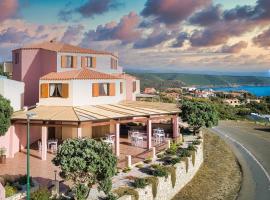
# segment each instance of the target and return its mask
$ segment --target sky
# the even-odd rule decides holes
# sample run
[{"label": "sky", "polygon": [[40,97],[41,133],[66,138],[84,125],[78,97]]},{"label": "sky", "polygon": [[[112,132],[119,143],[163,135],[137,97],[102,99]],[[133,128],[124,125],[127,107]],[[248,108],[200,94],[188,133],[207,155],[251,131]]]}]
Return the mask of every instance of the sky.
[{"label": "sky", "polygon": [[160,72],[224,73],[251,74],[270,74],[270,0],[139,0],[28,0],[0,0],[0,61],[11,60],[11,50],[27,44],[48,41],[54,39],[58,41],[93,49],[111,51],[119,54],[120,65],[129,70],[144,70]]}]

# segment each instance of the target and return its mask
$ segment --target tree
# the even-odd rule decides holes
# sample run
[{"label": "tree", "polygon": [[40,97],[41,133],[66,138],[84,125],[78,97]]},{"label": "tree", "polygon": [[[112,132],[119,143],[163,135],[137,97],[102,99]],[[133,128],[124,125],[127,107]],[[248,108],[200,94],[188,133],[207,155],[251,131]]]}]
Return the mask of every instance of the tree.
[{"label": "tree", "polygon": [[206,102],[192,101],[185,100],[182,105],[182,111],[181,116],[183,121],[188,123],[193,129],[195,134],[201,127],[211,127],[218,124],[218,114],[214,107],[210,104]]},{"label": "tree", "polygon": [[107,194],[109,194],[112,187],[112,183],[111,179],[116,173],[117,159],[113,153],[111,148],[108,144],[94,140],[90,138],[84,138],[82,139],[79,138],[75,139],[69,139],[65,140],[58,150],[56,157],[52,161],[56,166],[60,166],[61,171],[60,175],[63,179],[73,181],[73,189],[75,193],[76,199],[81,200],[85,200],[91,188],[94,184],[98,184],[98,189],[103,191]]},{"label": "tree", "polygon": [[11,119],[10,121],[13,111],[13,109],[10,104],[10,101],[6,99],[1,95],[0,96],[0,136],[6,135],[5,134],[8,130],[11,124]]}]

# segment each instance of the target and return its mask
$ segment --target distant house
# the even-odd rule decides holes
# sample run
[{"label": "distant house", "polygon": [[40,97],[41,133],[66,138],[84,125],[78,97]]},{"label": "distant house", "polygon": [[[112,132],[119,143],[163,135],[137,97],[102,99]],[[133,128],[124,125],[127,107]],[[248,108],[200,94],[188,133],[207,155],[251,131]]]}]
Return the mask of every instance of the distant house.
[{"label": "distant house", "polygon": [[145,88],[144,90],[144,94],[156,94],[156,89],[154,88]]},{"label": "distant house", "polygon": [[259,99],[246,99],[246,103],[248,104],[252,102],[259,103],[262,101]]},{"label": "distant house", "polygon": [[24,90],[24,83],[22,82],[11,80],[4,76],[0,76],[0,94],[11,102],[11,106],[12,106],[14,111],[17,111],[22,109],[23,108]]},{"label": "distant house", "polygon": [[235,98],[233,99],[224,99],[223,102],[225,104],[227,104],[234,107],[238,106],[242,105],[241,104],[240,100],[239,100]]},{"label": "distant house", "polygon": [[2,69],[1,70],[6,73],[11,77],[13,72],[13,66],[12,61],[4,61],[2,64]]},{"label": "distant house", "polygon": [[181,88],[183,91],[190,92],[194,91],[198,88],[195,87],[183,87]]},{"label": "distant house", "polygon": [[196,90],[194,91],[194,95],[195,97],[204,98],[215,97],[216,95],[212,89],[206,89],[204,90]]}]

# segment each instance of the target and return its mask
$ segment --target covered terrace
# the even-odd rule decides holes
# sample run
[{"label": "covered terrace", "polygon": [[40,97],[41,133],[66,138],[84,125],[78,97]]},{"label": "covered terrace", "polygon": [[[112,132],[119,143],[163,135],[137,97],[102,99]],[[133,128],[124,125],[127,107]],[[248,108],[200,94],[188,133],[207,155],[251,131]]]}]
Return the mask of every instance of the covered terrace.
[{"label": "covered terrace", "polygon": [[[48,140],[52,138],[57,139],[60,143],[64,140],[70,138],[75,138],[90,137],[95,139],[102,138],[108,135],[112,135],[114,137],[112,146],[115,153],[118,158],[120,163],[124,160],[126,155],[131,155],[137,161],[146,157],[154,145],[158,149],[163,147],[164,142],[157,142],[153,137],[153,130],[160,127],[166,132],[166,138],[175,138],[179,137],[179,119],[178,115],[180,111],[177,105],[164,103],[142,102],[123,102],[118,104],[114,104],[90,106],[71,107],[59,106],[38,106],[30,110],[37,115],[31,120],[30,139],[31,144],[34,144],[38,141],[40,141],[39,157],[43,160],[47,160],[48,150]],[[26,111],[15,112],[12,118],[12,125],[9,130],[8,135],[10,139],[9,157],[14,157],[15,153],[22,151],[26,145],[26,128],[27,124]],[[133,145],[128,133],[133,129],[138,130],[144,137],[139,145]],[[131,128],[130,124],[141,124]]]}]

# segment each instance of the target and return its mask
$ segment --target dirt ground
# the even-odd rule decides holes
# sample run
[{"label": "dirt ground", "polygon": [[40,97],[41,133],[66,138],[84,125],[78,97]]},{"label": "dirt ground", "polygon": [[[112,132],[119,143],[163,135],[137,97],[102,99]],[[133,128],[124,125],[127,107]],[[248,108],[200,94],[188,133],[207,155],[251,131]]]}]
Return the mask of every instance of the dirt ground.
[{"label": "dirt ground", "polygon": [[240,189],[242,177],[240,167],[237,162],[236,158],[226,143],[217,136],[205,129],[205,133],[204,137],[205,141],[204,150],[204,162],[201,168],[196,175],[189,184],[184,187],[172,200],[231,200],[235,200]]}]

